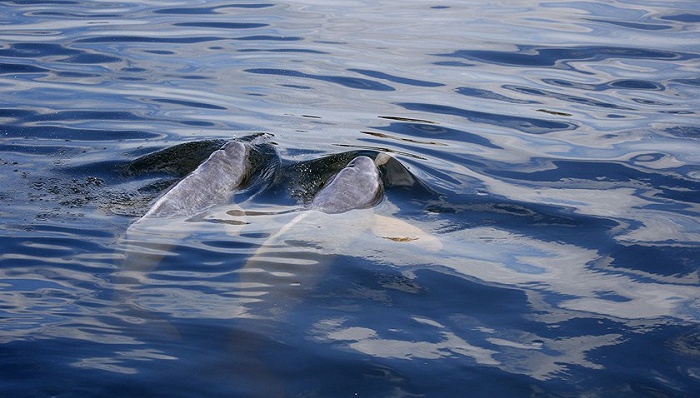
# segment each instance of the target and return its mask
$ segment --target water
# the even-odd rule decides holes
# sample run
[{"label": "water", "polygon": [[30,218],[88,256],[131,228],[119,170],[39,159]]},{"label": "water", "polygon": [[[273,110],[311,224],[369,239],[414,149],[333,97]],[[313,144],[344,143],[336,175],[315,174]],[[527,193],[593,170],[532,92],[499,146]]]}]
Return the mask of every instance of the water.
[{"label": "water", "polygon": [[[699,217],[700,159],[698,4],[694,1],[508,1],[315,1],[248,3],[204,1],[17,1],[3,2],[0,30],[0,216],[3,227],[0,262],[0,395],[9,397],[202,396],[408,397],[505,396],[695,397],[700,391]],[[286,181],[280,196],[244,191],[233,204],[212,209],[207,222],[174,225],[178,234],[154,233],[128,246],[127,228],[176,177],[172,173],[123,173],[133,159],[180,143],[241,137],[265,131],[282,161],[293,164],[347,151],[379,151],[393,155],[426,189],[389,190],[379,207],[337,216],[310,216],[292,225],[299,212],[286,213],[296,181]],[[157,242],[165,247],[148,266],[124,269],[130,253],[152,249]],[[200,158],[190,155],[167,158],[180,173]],[[399,239],[414,232],[425,233],[417,240]],[[247,210],[246,226],[233,223]]]}]

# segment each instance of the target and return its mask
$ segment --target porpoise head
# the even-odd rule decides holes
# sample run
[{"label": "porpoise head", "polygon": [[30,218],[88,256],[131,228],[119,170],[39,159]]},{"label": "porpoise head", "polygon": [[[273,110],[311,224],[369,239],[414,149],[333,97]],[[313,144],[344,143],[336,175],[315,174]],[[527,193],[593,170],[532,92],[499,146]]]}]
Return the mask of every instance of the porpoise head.
[{"label": "porpoise head", "polygon": [[327,184],[314,197],[311,204],[311,208],[332,214],[340,213],[355,209],[369,208],[375,205],[381,200],[383,192],[383,184],[378,170],[373,160],[366,156],[359,156],[354,159],[344,168]]}]

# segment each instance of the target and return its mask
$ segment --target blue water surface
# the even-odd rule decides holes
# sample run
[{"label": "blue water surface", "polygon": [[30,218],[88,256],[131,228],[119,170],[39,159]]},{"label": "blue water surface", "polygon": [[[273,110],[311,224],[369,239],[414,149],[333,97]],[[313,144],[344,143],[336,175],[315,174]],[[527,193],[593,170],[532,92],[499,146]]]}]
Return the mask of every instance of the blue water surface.
[{"label": "blue water surface", "polygon": [[[430,0],[245,2],[196,0],[146,1],[9,1],[0,4],[0,397],[696,397],[700,395],[700,9],[698,1],[434,1]],[[126,230],[177,177],[163,173],[124,173],[126,165],[141,156],[188,142],[239,138],[263,132],[285,163],[301,162],[347,151],[380,151],[397,159],[421,182],[422,190],[389,190],[379,207],[335,216],[279,211],[289,204],[271,195],[262,198],[246,192],[206,215],[206,221],[164,226],[162,232],[130,237]],[[128,267],[134,253],[159,258],[146,266]],[[175,155],[168,161],[180,165],[189,158]]]}]

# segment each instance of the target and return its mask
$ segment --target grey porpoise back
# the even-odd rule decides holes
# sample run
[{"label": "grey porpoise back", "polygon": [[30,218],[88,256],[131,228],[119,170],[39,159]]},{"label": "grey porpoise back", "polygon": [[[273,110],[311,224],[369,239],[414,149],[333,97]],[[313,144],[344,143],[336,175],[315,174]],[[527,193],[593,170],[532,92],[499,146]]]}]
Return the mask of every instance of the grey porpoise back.
[{"label": "grey porpoise back", "polygon": [[360,156],[354,159],[333,178],[331,182],[322,188],[316,195],[311,204],[311,208],[332,214],[340,213],[355,209],[360,209],[372,207],[381,199],[383,192],[383,185],[377,168],[373,160],[366,156]]}]

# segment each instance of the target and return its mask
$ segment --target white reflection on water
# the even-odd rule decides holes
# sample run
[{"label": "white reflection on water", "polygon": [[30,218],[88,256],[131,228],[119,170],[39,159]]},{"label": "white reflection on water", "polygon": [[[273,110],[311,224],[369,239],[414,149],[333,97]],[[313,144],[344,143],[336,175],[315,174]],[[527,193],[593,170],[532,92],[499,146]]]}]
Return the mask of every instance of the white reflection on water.
[{"label": "white reflection on water", "polygon": [[414,359],[436,359],[455,356],[463,356],[473,358],[476,363],[487,365],[499,365],[498,361],[493,358],[497,351],[475,346],[448,330],[442,325],[432,320],[413,316],[411,320],[434,332],[430,341],[406,340],[382,338],[374,329],[363,327],[344,327],[342,319],[326,319],[317,323],[312,331],[316,339],[323,342],[331,341],[336,342],[341,342],[351,349],[374,357],[409,360]]},{"label": "white reflection on water", "polygon": [[[627,188],[614,188],[615,183],[599,183],[600,189],[591,189],[544,187],[534,188],[508,184],[501,181],[492,180],[491,188],[495,191],[515,199],[535,203],[553,204],[574,209],[575,213],[616,219],[620,221],[628,221],[630,225],[620,230],[615,236],[616,240],[629,243],[656,244],[667,244],[670,240],[676,245],[694,246],[700,239],[700,232],[697,228],[694,215],[651,208],[649,200],[641,197],[640,192],[644,192],[644,196],[653,197],[656,192],[640,185],[639,189]],[[576,181],[570,181],[569,185],[575,185]]]},{"label": "white reflection on water", "polygon": [[491,335],[500,336],[511,331],[499,331],[483,328],[475,328],[469,331],[470,338],[478,341],[487,340],[489,348],[475,346],[437,322],[427,319],[412,317],[408,322],[421,323],[420,327],[424,334],[428,332],[430,340],[400,339],[384,338],[375,330],[363,327],[347,326],[342,318],[320,320],[314,326],[312,339],[322,343],[329,343],[373,357],[389,359],[418,360],[435,360],[447,358],[460,359],[469,359],[478,364],[498,367],[507,372],[527,375],[537,379],[544,380],[563,375],[569,367],[575,365],[593,369],[603,369],[602,365],[594,362],[588,358],[588,353],[601,347],[615,345],[622,342],[621,335],[616,334],[598,335],[586,335],[567,338],[545,338],[537,336],[519,336],[524,342],[513,341],[500,337],[487,337]]},{"label": "white reflection on water", "polygon": [[106,357],[94,357],[81,359],[70,365],[79,368],[94,369],[98,369],[110,372],[125,374],[135,374],[140,373],[138,369],[130,367],[122,366],[124,362],[133,361],[138,361],[142,362],[147,361],[176,360],[177,358],[163,353],[154,349],[133,349],[124,351],[116,351],[113,355]]}]

